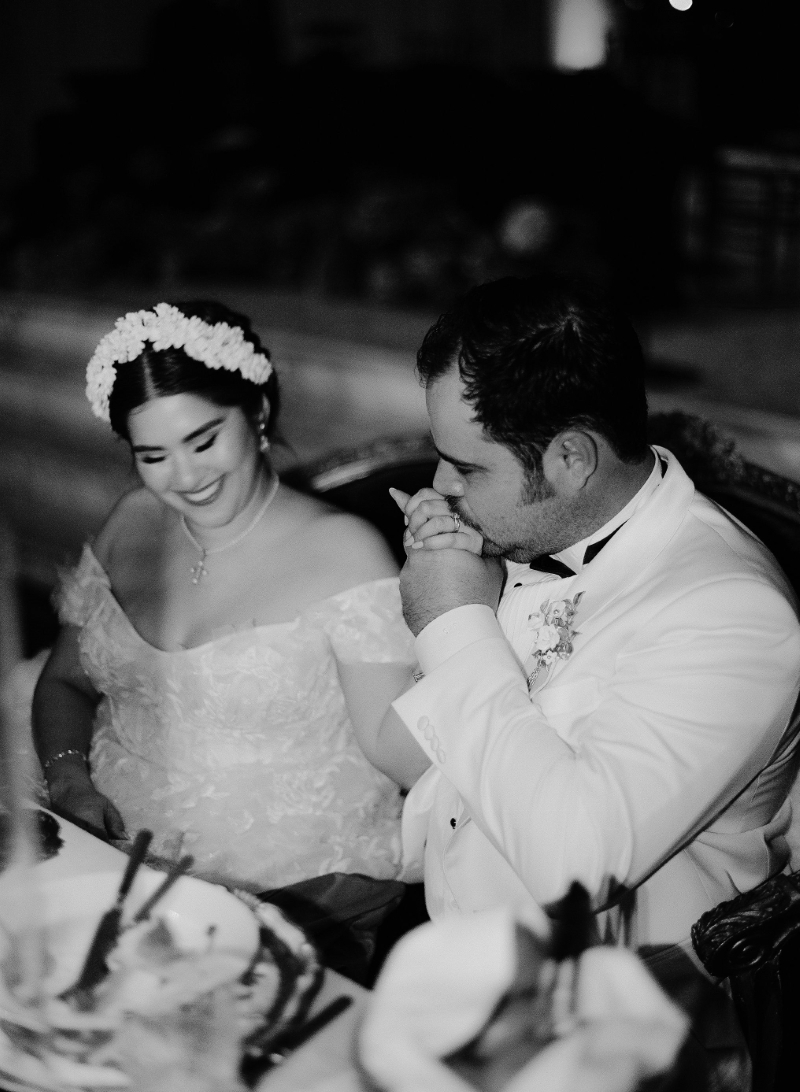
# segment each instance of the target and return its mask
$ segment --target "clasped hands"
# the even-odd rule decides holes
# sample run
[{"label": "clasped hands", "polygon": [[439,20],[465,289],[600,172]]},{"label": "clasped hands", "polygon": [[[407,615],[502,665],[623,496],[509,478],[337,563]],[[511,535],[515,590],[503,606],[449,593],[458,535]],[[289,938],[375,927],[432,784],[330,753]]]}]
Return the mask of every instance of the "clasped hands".
[{"label": "clasped hands", "polygon": [[436,617],[460,606],[470,604],[487,604],[494,612],[498,605],[504,573],[499,559],[482,556],[483,539],[478,531],[456,518],[445,497],[432,488],[422,489],[412,496],[393,487],[389,493],[404,514],[406,525],[404,543],[407,559],[399,579],[405,620],[415,637]]}]

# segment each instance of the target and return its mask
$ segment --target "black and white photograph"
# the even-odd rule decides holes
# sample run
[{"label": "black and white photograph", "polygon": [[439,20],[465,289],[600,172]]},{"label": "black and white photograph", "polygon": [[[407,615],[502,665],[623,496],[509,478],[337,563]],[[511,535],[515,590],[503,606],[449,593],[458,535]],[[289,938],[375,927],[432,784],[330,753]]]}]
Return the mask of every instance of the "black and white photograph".
[{"label": "black and white photograph", "polygon": [[794,0],[3,0],[0,4],[0,1092],[795,1092],[800,1081],[800,388],[800,21]]}]

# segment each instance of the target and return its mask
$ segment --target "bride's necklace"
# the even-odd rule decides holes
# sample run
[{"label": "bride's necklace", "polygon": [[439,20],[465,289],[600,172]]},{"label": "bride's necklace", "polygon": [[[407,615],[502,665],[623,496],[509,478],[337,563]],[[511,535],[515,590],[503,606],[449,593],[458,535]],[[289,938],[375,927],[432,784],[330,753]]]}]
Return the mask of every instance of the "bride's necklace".
[{"label": "bride's necklace", "polygon": [[244,530],[227,543],[214,547],[204,547],[191,532],[186,521],[185,516],[181,513],[181,524],[186,535],[190,541],[200,553],[200,557],[196,564],[191,567],[190,572],[193,584],[196,585],[209,574],[204,562],[209,555],[220,553],[237,545],[254,530],[266,511],[276,494],[279,486],[279,479],[276,474],[265,498],[251,521]]}]

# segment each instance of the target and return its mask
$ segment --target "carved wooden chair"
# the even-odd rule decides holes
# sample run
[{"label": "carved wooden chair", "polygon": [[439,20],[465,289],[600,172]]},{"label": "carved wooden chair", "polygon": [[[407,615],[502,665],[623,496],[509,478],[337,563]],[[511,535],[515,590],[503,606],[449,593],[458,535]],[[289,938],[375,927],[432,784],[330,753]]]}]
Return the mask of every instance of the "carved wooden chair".
[{"label": "carved wooden chair", "polygon": [[[794,1041],[800,1025],[800,872],[777,876],[704,914],[694,926],[692,937],[695,950],[710,974],[728,981],[753,1061],[753,1092],[794,1092],[800,1084]],[[761,538],[776,557],[800,598],[800,485],[744,460],[731,440],[722,438],[709,422],[680,412],[655,415],[651,418],[651,440],[668,448],[677,456],[699,490],[724,507]],[[796,726],[800,717],[800,702],[793,718]]]},{"label": "carved wooden chair", "polygon": [[716,907],[702,916],[692,929],[692,940],[696,952],[711,975],[728,981],[753,1064],[753,1092],[796,1092],[799,1080],[795,1039],[800,1023],[800,872],[770,878],[754,889]]}]

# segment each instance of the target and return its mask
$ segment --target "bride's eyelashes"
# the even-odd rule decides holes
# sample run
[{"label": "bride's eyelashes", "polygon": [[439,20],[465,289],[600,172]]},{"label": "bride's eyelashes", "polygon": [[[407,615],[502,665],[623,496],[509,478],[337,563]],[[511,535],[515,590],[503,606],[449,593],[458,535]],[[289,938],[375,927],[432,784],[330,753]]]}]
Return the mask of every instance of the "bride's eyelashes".
[{"label": "bride's eyelashes", "polygon": [[216,433],[204,441],[194,449],[196,454],[208,450],[214,443],[218,437],[219,433]]},{"label": "bride's eyelashes", "polygon": [[[150,465],[163,462],[166,458],[166,454],[143,453],[137,455],[138,460],[143,463]],[[218,437],[219,433],[215,433],[194,448],[194,453],[201,453],[211,448]]]}]

